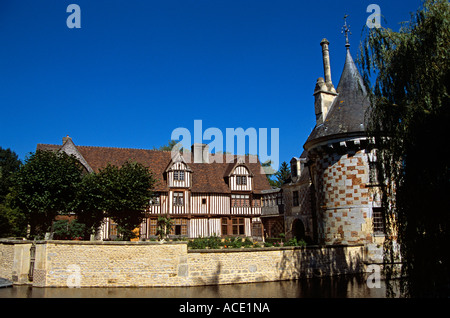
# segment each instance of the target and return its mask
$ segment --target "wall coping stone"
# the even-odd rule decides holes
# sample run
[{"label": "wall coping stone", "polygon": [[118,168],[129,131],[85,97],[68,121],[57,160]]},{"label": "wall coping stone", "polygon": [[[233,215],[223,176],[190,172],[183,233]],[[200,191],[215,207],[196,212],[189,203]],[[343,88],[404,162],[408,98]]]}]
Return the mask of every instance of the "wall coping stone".
[{"label": "wall coping stone", "polygon": [[39,244],[50,244],[73,245],[132,245],[130,246],[139,245],[173,245],[186,244],[189,242],[183,241],[171,241],[173,242],[167,241],[162,243],[158,241],[87,241],[65,240],[35,240],[37,241],[29,240],[16,240],[0,239],[0,244],[28,244],[32,243]]},{"label": "wall coping stone", "polygon": [[188,249],[188,253],[223,253],[246,252],[270,251],[289,250],[309,250],[327,248],[331,249],[332,248],[360,247],[365,245],[361,243],[356,244],[352,244],[328,245],[312,245],[304,247],[298,246],[269,247],[247,248],[234,248],[212,249]]}]

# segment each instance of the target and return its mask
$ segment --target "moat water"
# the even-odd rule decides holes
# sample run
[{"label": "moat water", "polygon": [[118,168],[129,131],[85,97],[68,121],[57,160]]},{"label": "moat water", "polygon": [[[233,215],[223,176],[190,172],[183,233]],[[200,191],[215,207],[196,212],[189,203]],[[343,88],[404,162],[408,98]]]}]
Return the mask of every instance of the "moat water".
[{"label": "moat water", "polygon": [[115,288],[41,288],[25,286],[17,286],[0,288],[0,298],[386,298],[386,284],[382,279],[378,288],[369,288],[366,275],[358,275],[356,276],[343,276],[305,279],[293,281],[286,281],[225,285],[190,287],[155,287],[141,288],[135,287],[129,288],[125,287]]}]

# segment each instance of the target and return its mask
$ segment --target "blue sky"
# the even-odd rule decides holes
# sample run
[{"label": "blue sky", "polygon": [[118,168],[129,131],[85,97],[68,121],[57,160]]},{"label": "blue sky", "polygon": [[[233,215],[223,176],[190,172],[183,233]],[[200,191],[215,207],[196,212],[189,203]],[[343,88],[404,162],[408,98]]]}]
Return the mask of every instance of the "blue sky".
[{"label": "blue sky", "polygon": [[[370,13],[365,12],[370,3],[379,4],[383,17],[382,26],[398,30],[400,22],[409,20],[410,14],[422,4],[420,0],[396,1],[361,0],[347,1],[241,0],[69,0],[0,0],[0,147],[13,149],[22,159],[36,148],[37,143],[61,144],[63,136],[69,135],[77,145],[121,147],[150,149],[166,144],[175,128],[182,127],[194,131],[194,120],[202,120],[203,128],[216,127],[225,133],[226,128],[279,128],[279,158],[281,162],[300,155],[305,141],[315,124],[313,92],[316,80],[323,75],[320,41],[325,37],[330,41],[330,56],[333,83],[337,86],[345,58],[345,41],[341,32],[344,14],[349,14],[351,52],[356,61],[363,27]],[[73,3],[81,7],[81,29],[71,29],[66,26],[67,6]]]}]

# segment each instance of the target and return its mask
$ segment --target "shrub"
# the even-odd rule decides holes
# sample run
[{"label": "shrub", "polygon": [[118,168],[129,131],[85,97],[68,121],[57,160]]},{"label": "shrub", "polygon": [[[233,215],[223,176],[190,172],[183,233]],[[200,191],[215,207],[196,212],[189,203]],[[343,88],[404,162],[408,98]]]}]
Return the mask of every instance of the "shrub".
[{"label": "shrub", "polygon": [[214,249],[219,249],[221,245],[221,238],[218,236],[214,235],[207,238],[207,242],[206,243],[209,248]]},{"label": "shrub", "polygon": [[207,240],[206,238],[198,237],[199,238],[194,238],[194,239],[188,242],[188,247],[192,249],[205,249],[207,246]]},{"label": "shrub", "polygon": [[84,224],[80,223],[76,220],[69,221],[67,220],[58,220],[53,223],[53,233],[55,239],[63,239],[61,240],[79,238],[83,237],[86,230],[86,226]]},{"label": "shrub", "polygon": [[299,246],[303,247],[307,245],[307,243],[302,239],[298,241],[296,237],[295,237],[291,239],[285,243],[285,246]]}]

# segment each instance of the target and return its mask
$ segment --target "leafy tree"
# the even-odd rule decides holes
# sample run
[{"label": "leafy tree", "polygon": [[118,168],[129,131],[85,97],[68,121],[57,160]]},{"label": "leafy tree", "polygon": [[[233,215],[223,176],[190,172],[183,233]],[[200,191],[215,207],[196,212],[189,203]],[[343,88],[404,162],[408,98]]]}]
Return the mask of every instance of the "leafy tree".
[{"label": "leafy tree", "polygon": [[27,157],[25,162],[14,175],[13,180],[14,183],[11,191],[13,205],[21,210],[25,215],[27,221],[30,226],[30,237],[41,237],[45,232],[49,231],[52,223],[56,215],[66,213],[71,211],[73,206],[77,185],[81,181],[82,167],[78,160],[74,157],[63,152],[55,152],[39,150]]},{"label": "leafy tree", "polygon": [[173,225],[173,220],[167,217],[160,216],[159,218],[158,216],[157,227],[157,234],[160,240],[166,239],[172,229]]},{"label": "leafy tree", "polygon": [[14,172],[18,170],[22,162],[18,159],[18,155],[10,149],[4,149],[0,146],[0,203],[4,202],[6,196],[9,192],[9,188],[12,186],[12,182],[11,178]]},{"label": "leafy tree", "polygon": [[[447,200],[449,190],[450,174],[447,145],[450,97],[450,10],[448,0],[426,0],[423,5],[398,32],[383,28],[369,30],[361,48],[360,64],[363,70],[363,76],[371,94],[370,120],[368,130],[377,153],[376,171],[381,187],[383,205],[385,209],[386,237],[384,246],[386,263],[400,258],[402,262],[402,275],[401,294],[405,296],[448,296],[450,288],[450,255],[447,250],[450,239],[450,217]],[[387,266],[386,274],[389,283],[394,273],[392,267]],[[399,245],[399,255],[395,246],[395,240]]]},{"label": "leafy tree", "polygon": [[56,221],[53,223],[53,227],[54,239],[73,239],[82,237],[86,231],[85,226],[85,225],[79,222],[75,219],[74,219],[70,221],[68,220],[60,220]]},{"label": "leafy tree", "polygon": [[101,177],[99,174],[91,173],[83,176],[82,181],[78,184],[74,206],[74,210],[76,213],[78,222],[86,225],[86,231],[83,235],[84,239],[89,239],[90,235],[95,233],[103,221],[105,216],[104,212],[106,208],[104,200],[105,192]]},{"label": "leafy tree", "polygon": [[26,236],[26,223],[23,214],[16,208],[11,207],[10,200],[8,194],[13,183],[12,178],[13,174],[20,168],[21,162],[15,152],[10,149],[4,149],[0,146],[0,237],[17,236]]},{"label": "leafy tree", "polygon": [[177,143],[177,141],[173,140],[169,140],[167,145],[160,146],[159,148],[154,148],[155,150],[166,151],[170,151],[174,148]]},{"label": "leafy tree", "polygon": [[125,241],[135,237],[134,229],[140,225],[143,219],[150,200],[152,196],[152,188],[155,182],[152,174],[149,169],[141,164],[127,162],[121,167],[110,165],[99,171],[99,177],[103,188],[102,190],[104,195],[103,200],[104,208],[109,216],[118,224],[118,230]]},{"label": "leafy tree", "polygon": [[27,222],[25,214],[17,208],[12,207],[11,200],[11,196],[12,195],[8,194],[5,199],[4,203],[0,203],[0,237],[25,237],[27,232]]}]

